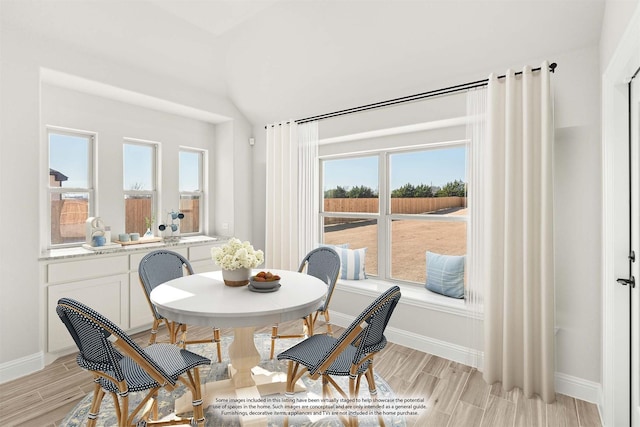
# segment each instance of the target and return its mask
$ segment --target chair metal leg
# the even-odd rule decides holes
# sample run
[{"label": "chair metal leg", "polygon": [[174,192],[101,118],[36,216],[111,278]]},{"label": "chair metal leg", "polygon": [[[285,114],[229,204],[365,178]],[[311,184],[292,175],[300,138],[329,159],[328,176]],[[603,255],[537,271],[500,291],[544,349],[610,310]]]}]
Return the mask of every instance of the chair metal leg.
[{"label": "chair metal leg", "polygon": [[93,398],[90,411],[88,415],[88,419],[87,424],[88,427],[95,427],[99,413],[100,408],[105,392],[97,381],[97,376],[95,379]]},{"label": "chair metal leg", "polygon": [[278,327],[279,326],[275,325],[272,328],[271,343],[270,354],[269,358],[273,360],[275,347],[275,342],[278,337]]},{"label": "chair metal leg", "polygon": [[194,419],[198,426],[203,427],[205,426],[205,420],[201,388],[199,373],[199,369],[197,367],[193,369],[193,376],[189,375],[189,377],[193,383],[192,400],[192,404],[194,412]]},{"label": "chair metal leg", "polygon": [[217,349],[217,353],[218,363],[222,362],[221,347],[220,331],[217,327],[213,329],[214,342],[216,345]]},{"label": "chair metal leg", "polygon": [[151,329],[151,333],[148,345],[153,345],[156,341],[156,337],[161,321],[162,320],[156,319],[155,318]]},{"label": "chair metal leg", "polygon": [[[365,376],[367,380],[370,395],[376,406],[377,406],[377,390],[374,377],[373,368],[373,362],[371,362],[366,372],[365,371]],[[380,410],[378,409],[378,419],[380,427],[385,427],[384,420]]]},{"label": "chair metal leg", "polygon": [[331,327],[329,311],[327,310],[323,312],[323,316],[324,316],[327,329],[327,335],[332,336],[333,336],[332,325]]},{"label": "chair metal leg", "polygon": [[[186,345],[187,325],[185,324],[178,324],[180,325],[176,325],[176,339],[175,341],[180,348],[186,349]],[[178,334],[180,337],[179,342],[177,339]]]}]

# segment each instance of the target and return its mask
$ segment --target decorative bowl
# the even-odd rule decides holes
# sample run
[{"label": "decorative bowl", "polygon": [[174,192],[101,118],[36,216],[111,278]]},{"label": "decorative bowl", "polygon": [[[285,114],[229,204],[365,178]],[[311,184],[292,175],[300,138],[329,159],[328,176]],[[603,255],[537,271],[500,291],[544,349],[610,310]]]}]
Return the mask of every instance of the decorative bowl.
[{"label": "decorative bowl", "polygon": [[249,277],[250,285],[257,289],[270,289],[278,286],[280,282],[280,280],[264,281],[255,281],[256,277],[254,276]]}]

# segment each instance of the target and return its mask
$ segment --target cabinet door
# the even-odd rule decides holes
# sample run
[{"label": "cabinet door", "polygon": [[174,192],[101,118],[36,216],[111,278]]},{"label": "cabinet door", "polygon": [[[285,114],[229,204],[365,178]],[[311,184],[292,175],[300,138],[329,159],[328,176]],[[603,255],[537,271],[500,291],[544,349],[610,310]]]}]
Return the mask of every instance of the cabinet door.
[{"label": "cabinet door", "polygon": [[153,321],[153,316],[144,291],[140,283],[139,276],[137,272],[130,273],[129,302],[129,328],[132,329],[144,326],[151,326]]},{"label": "cabinet door", "polygon": [[48,317],[48,352],[58,351],[75,345],[68,331],[57,315],[56,310],[57,301],[64,296],[82,302],[111,320],[123,329],[127,329],[129,321],[128,309],[129,274],[120,274],[118,275],[57,285],[48,286],[48,303],[47,307]]},{"label": "cabinet door", "polygon": [[216,246],[219,246],[219,244],[215,245],[209,245],[193,246],[189,248],[189,260],[193,268],[195,273],[201,273],[220,270],[220,267],[216,265],[211,256],[211,249]]}]

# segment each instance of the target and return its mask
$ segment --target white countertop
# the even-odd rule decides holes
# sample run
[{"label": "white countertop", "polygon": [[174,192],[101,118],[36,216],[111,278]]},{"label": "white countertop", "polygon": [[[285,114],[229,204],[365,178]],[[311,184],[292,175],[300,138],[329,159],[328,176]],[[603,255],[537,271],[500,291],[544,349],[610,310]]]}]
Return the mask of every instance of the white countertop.
[{"label": "white countertop", "polygon": [[181,237],[175,240],[169,240],[158,242],[129,245],[124,246],[120,245],[97,250],[88,249],[78,246],[63,248],[50,249],[42,252],[39,258],[40,261],[64,259],[67,258],[76,258],[92,256],[104,254],[123,254],[151,248],[176,247],[191,245],[217,243],[224,243],[230,238],[226,237],[214,237],[199,235],[197,236],[191,236]]}]

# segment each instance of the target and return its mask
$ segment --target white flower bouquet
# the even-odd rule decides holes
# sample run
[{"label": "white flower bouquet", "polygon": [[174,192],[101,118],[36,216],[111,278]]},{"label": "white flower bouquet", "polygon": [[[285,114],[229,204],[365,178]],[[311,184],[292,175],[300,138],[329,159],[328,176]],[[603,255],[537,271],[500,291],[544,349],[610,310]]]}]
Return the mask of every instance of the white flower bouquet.
[{"label": "white flower bouquet", "polygon": [[242,268],[255,268],[264,262],[264,254],[262,250],[255,250],[251,244],[247,241],[243,242],[234,237],[229,240],[228,243],[220,247],[215,247],[211,249],[212,258],[216,264],[225,270],[234,270]]}]

